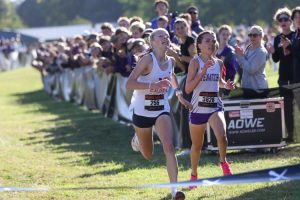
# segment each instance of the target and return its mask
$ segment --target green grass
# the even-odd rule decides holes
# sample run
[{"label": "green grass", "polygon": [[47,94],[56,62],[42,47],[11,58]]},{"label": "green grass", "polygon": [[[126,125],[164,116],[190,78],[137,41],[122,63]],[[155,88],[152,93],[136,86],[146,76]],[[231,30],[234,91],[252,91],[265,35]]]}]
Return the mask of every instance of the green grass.
[{"label": "green grass", "polygon": [[[278,87],[277,80],[278,82],[278,71],[274,71],[272,68],[270,60],[268,60],[266,66],[265,70],[269,88],[274,88]],[[235,82],[237,82],[239,77],[237,73],[235,77]],[[240,85],[237,86],[240,87]]]},{"label": "green grass", "polygon": [[[87,187],[100,187],[133,186],[155,183],[168,182],[165,166],[164,156],[160,144],[155,144],[155,154],[152,161],[145,161],[140,154],[133,152],[130,147],[130,140],[133,134],[132,128],[103,117],[100,112],[91,112],[69,103],[55,101],[43,91],[39,74],[31,68],[24,68],[0,74],[0,186],[33,187],[45,187],[51,189],[46,192],[6,192],[0,193],[0,199],[18,199],[22,200],[33,199],[47,199],[51,200],[62,199],[106,199],[110,200],[121,199],[127,200],[154,199],[170,199],[169,189],[114,189],[83,190]],[[282,182],[278,183],[264,183],[224,186],[202,187],[186,193],[188,199],[230,199],[234,200],[243,199],[251,200],[258,199],[296,199],[300,197],[300,182]],[[233,162],[232,167],[235,173],[293,164],[300,163],[300,144],[294,144],[276,154],[241,153],[233,152],[228,155],[229,160]],[[211,154],[203,154],[199,170],[200,178],[219,176],[221,172],[218,166],[218,156]],[[189,158],[179,158],[179,165],[180,169],[179,180],[188,180],[190,172]],[[82,188],[82,190],[57,190],[57,188],[68,188]]]},{"label": "green grass", "polygon": [[270,88],[278,87],[277,80],[278,82],[278,71],[274,71],[271,65],[271,60],[268,60],[266,67],[266,74],[268,82],[269,89]]}]

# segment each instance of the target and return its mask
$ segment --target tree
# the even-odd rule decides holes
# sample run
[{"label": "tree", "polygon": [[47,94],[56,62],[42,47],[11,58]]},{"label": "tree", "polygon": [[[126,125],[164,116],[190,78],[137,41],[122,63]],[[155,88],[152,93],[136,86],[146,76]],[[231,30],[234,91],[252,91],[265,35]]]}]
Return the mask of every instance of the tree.
[{"label": "tree", "polygon": [[[73,23],[76,21],[88,20],[92,22],[116,21],[119,16],[126,16],[130,17],[136,15],[141,17],[146,21],[151,19],[156,15],[154,9],[154,0],[83,0],[26,0],[18,7],[18,13],[21,17],[24,23],[29,26],[38,26],[63,25]],[[199,16],[203,25],[213,24],[215,27],[225,23],[228,24],[241,24],[252,25],[257,23],[262,24],[271,24],[273,15],[278,8],[285,6],[292,8],[298,5],[298,2],[294,0],[287,0],[283,1],[275,0],[251,0],[226,0],[169,0],[170,8],[171,13],[177,11],[180,13],[185,11],[189,6],[194,5],[199,8]],[[0,5],[0,16],[5,12],[5,8],[2,13],[1,11],[4,7]],[[0,3],[6,2],[4,0],[0,0]]]},{"label": "tree", "polygon": [[78,0],[67,0],[69,1],[61,0],[26,0],[18,7],[18,12],[25,24],[32,27],[42,26],[65,25],[75,21],[83,21],[97,22],[106,21],[116,21],[116,20],[121,12],[121,4],[116,1],[118,0],[84,0],[86,1]]},{"label": "tree", "polygon": [[14,5],[10,2],[6,0],[0,0],[0,28],[15,28],[22,27],[23,25],[20,19],[17,14],[16,14]]},{"label": "tree", "polygon": [[7,14],[8,10],[8,6],[6,1],[4,0],[0,0],[0,19],[3,19]]},{"label": "tree", "polygon": [[24,2],[18,7],[17,12],[20,17],[25,24],[30,27],[38,26],[42,26],[46,25],[46,19],[47,11],[45,10],[43,11],[41,6],[40,3],[39,4],[37,0],[27,0]]}]

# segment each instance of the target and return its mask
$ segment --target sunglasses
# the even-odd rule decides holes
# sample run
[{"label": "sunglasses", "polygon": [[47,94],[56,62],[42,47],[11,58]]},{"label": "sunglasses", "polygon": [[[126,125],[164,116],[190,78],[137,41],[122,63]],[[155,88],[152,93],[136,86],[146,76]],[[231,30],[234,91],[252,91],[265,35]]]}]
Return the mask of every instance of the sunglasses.
[{"label": "sunglasses", "polygon": [[281,17],[283,18],[279,18],[278,21],[278,22],[282,23],[280,22],[288,22],[290,19],[286,17]]},{"label": "sunglasses", "polygon": [[257,38],[255,37],[261,36],[261,34],[255,33],[251,33],[247,35],[249,36],[247,37],[252,37]]},{"label": "sunglasses", "polygon": [[190,11],[189,14],[195,14],[195,15],[199,13],[195,11]]}]

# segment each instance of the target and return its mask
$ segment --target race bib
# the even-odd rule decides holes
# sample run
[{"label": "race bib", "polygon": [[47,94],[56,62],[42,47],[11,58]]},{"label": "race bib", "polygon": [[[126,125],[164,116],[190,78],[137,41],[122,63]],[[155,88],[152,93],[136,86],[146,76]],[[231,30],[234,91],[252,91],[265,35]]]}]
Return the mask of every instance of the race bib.
[{"label": "race bib", "polygon": [[147,94],[149,95],[145,95],[145,110],[152,111],[157,111],[164,110],[164,94]]},{"label": "race bib", "polygon": [[200,92],[198,100],[198,106],[203,107],[209,107],[213,108],[217,107],[218,97],[218,93],[216,92]]}]

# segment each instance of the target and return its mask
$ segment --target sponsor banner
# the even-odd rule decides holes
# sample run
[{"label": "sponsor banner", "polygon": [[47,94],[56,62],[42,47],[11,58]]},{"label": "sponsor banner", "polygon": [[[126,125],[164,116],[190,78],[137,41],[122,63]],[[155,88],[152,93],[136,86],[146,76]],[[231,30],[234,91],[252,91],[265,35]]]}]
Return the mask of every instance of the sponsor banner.
[{"label": "sponsor banner", "polygon": [[[284,124],[282,104],[280,104],[280,101],[271,101],[271,103],[269,98],[268,101],[264,102],[263,101],[257,102],[255,100],[247,101],[247,108],[243,102],[236,104],[232,104],[229,106],[225,104],[225,109],[224,113],[226,124],[226,132],[228,140],[228,147],[235,146],[249,146],[253,145],[276,144],[281,144],[283,137]],[[211,142],[212,146],[217,147],[217,142],[212,130],[210,127],[209,133],[211,137]]]}]

